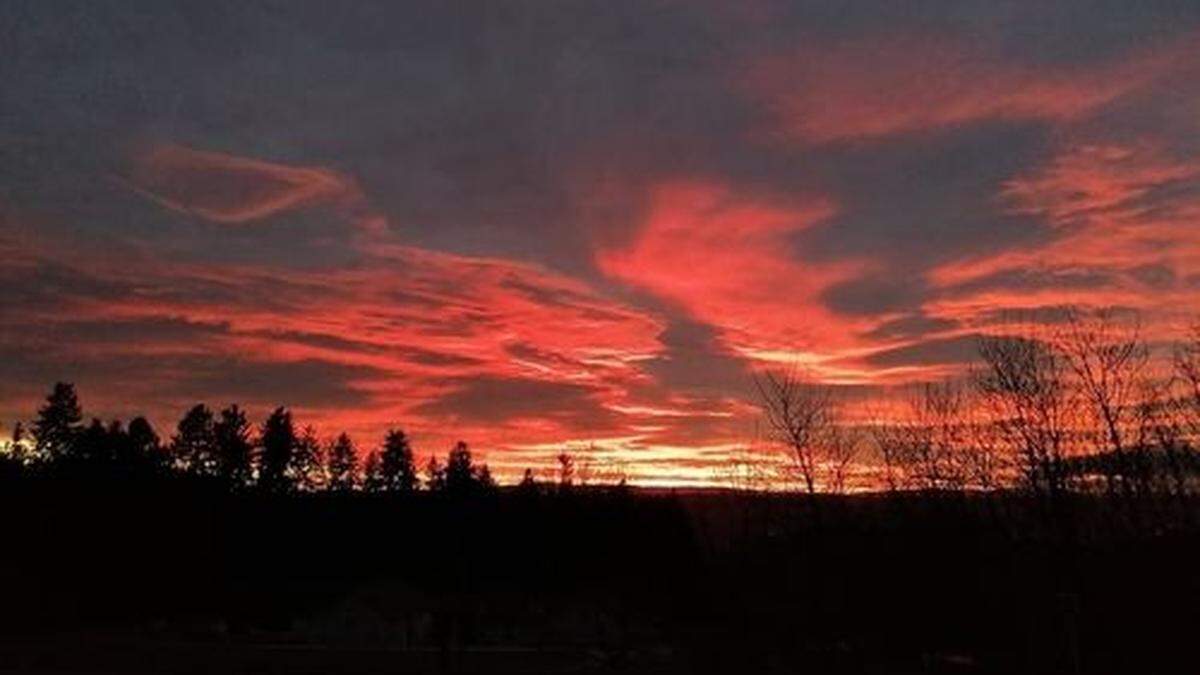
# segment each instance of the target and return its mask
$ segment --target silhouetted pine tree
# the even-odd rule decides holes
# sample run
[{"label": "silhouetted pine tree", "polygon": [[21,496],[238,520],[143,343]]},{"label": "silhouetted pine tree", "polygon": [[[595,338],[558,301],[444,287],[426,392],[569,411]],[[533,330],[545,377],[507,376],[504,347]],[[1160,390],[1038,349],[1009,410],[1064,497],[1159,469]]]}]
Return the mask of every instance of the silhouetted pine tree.
[{"label": "silhouetted pine tree", "polygon": [[413,457],[411,446],[405,433],[399,429],[392,429],[387,432],[379,459],[379,469],[380,489],[386,491],[402,491],[406,492],[415,490],[419,482]]},{"label": "silhouetted pine tree", "polygon": [[448,492],[457,493],[464,493],[472,491],[476,482],[475,468],[470,450],[465,442],[459,440],[451,450],[448,456],[445,472],[445,487]]},{"label": "silhouetted pine tree", "polygon": [[119,422],[114,421],[108,428],[99,419],[93,418],[90,424],[81,431],[74,439],[70,456],[71,461],[86,462],[91,464],[108,463],[113,459],[115,441],[123,432]]},{"label": "silhouetted pine tree", "polygon": [[446,472],[434,454],[430,456],[425,468],[426,480],[426,486],[428,490],[436,492],[444,490],[446,486]]},{"label": "silhouetted pine tree", "polygon": [[10,442],[4,452],[0,454],[0,481],[8,481],[18,479],[23,475],[25,468],[24,429],[22,423],[18,422],[14,426]]},{"label": "silhouetted pine tree", "polygon": [[74,440],[81,431],[82,413],[74,387],[71,383],[60,382],[55,384],[44,405],[39,409],[33,432],[35,443],[34,450],[37,458],[44,461],[55,461],[63,458],[70,454]]},{"label": "silhouetted pine tree", "polygon": [[220,417],[214,425],[216,460],[216,473],[225,484],[233,489],[249,486],[252,476],[252,459],[253,445],[251,439],[251,426],[244,412],[236,405],[231,405],[220,412]]},{"label": "silhouetted pine tree", "polygon": [[122,422],[114,419],[108,425],[106,429],[106,441],[102,456],[103,461],[124,464],[132,464],[133,459],[129,444],[129,436]]},{"label": "silhouetted pine tree", "polygon": [[294,488],[294,483],[288,472],[297,448],[298,441],[293,424],[291,413],[284,407],[276,408],[263,424],[260,441],[258,487],[269,492],[288,492]]},{"label": "silhouetted pine tree", "polygon": [[532,469],[526,468],[524,471],[522,479],[517,486],[520,493],[529,495],[538,493],[538,486]]},{"label": "silhouetted pine tree", "polygon": [[367,492],[379,492],[383,490],[383,482],[382,478],[380,457],[378,452],[372,451],[368,455],[364,463],[362,482],[362,489]]},{"label": "silhouetted pine tree", "polygon": [[29,460],[29,452],[25,442],[26,440],[26,431],[23,423],[19,421],[15,423],[12,431],[8,455],[9,460],[20,466],[24,466]]},{"label": "silhouetted pine tree", "polygon": [[145,417],[139,416],[130,421],[127,431],[130,448],[135,452],[148,459],[161,452],[161,441],[150,423]]},{"label": "silhouetted pine tree", "polygon": [[171,454],[176,466],[194,475],[210,476],[215,474],[217,462],[217,443],[215,435],[213,412],[204,404],[198,404],[187,412],[179,422],[171,444]]},{"label": "silhouetted pine tree", "polygon": [[478,488],[484,492],[489,492],[497,489],[497,484],[493,477],[487,464],[486,463],[480,466],[476,474],[476,483]]},{"label": "silhouetted pine tree", "polygon": [[320,490],[326,487],[328,479],[325,469],[324,454],[315,428],[307,424],[303,429],[297,442],[288,471],[294,485],[304,491],[312,492]]},{"label": "silhouetted pine tree", "polygon": [[467,444],[460,440],[449,453],[445,470],[445,490],[450,493],[457,494],[474,494],[491,490],[497,486],[492,476],[489,469],[486,465],[478,466],[474,464],[472,454]]},{"label": "silhouetted pine tree", "polygon": [[144,417],[139,416],[130,421],[117,449],[117,462],[131,470],[144,471],[157,471],[164,467],[164,455],[159,437],[148,420]]},{"label": "silhouetted pine tree", "polygon": [[328,450],[327,463],[328,488],[332,491],[339,492],[351,491],[357,484],[357,460],[356,451],[352,441],[346,433],[342,433],[337,437]]}]

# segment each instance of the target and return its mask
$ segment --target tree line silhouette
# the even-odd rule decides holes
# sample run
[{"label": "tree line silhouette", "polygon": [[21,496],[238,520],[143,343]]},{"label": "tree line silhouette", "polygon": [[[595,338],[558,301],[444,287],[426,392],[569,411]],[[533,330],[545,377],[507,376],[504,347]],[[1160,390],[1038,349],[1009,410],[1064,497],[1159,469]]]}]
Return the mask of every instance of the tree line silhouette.
[{"label": "tree line silhouette", "polygon": [[[1167,369],[1154,360],[1136,313],[1066,309],[1051,318],[1057,323],[978,340],[979,362],[965,377],[924,384],[898,406],[869,411],[865,419],[851,419],[833,387],[819,383],[798,368],[764,372],[754,379],[767,441],[790,458],[782,472],[762,459],[734,456],[729,463],[727,481],[731,487],[753,490],[795,485],[805,494],[846,492],[855,464],[874,470],[872,488],[892,491],[1022,491],[1056,502],[1068,493],[1100,492],[1117,499],[1193,494],[1200,478],[1200,326],[1173,345]],[[270,494],[354,491],[400,493],[422,490],[466,494],[493,491],[498,487],[487,465],[476,463],[468,445],[460,440],[443,459],[433,454],[418,468],[409,437],[399,428],[388,429],[379,445],[364,453],[346,432],[322,442],[313,426],[297,426],[289,410],[279,406],[257,427],[236,403],[216,412],[201,403],[188,410],[164,442],[147,419],[86,423],[74,386],[62,382],[55,384],[28,430],[18,422],[2,459],[9,472],[64,471],[150,475],[176,474],[205,480],[235,491],[251,489]],[[593,472],[589,463],[577,465],[574,455],[565,450],[555,458],[559,484],[586,483]],[[518,486],[536,490],[535,473],[527,468]],[[623,485],[623,471],[603,477]]]},{"label": "tree line silhouette", "polygon": [[182,416],[172,436],[164,443],[146,418],[136,417],[126,425],[117,419],[106,424],[95,417],[87,424],[74,386],[66,382],[55,383],[27,433],[25,425],[16,423],[4,460],[11,474],[42,473],[152,478],[177,475],[208,482],[232,491],[250,490],[281,495],[298,492],[366,492],[405,493],[422,489],[459,495],[493,492],[497,486],[486,463],[476,463],[468,444],[459,440],[443,462],[432,454],[420,475],[409,437],[399,428],[388,429],[379,447],[367,453],[364,460],[353,439],[345,432],[323,443],[312,426],[297,427],[289,410],[278,406],[256,429],[240,406],[233,404],[216,413],[204,404],[196,404]]}]

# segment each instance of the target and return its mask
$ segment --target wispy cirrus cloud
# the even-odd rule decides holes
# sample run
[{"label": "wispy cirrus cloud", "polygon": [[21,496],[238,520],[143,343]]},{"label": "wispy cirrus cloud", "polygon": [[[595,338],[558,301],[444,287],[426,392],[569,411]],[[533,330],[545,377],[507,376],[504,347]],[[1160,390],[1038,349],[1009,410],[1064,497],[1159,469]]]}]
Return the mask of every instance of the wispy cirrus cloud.
[{"label": "wispy cirrus cloud", "polygon": [[1189,42],[1162,46],[1098,63],[1064,64],[1031,63],[990,53],[984,46],[946,35],[908,35],[882,34],[841,42],[812,44],[787,53],[766,57],[751,67],[747,85],[775,115],[780,133],[795,140],[818,143],[882,137],[990,120],[1065,122],[1079,118],[1162,77],[1195,50]]},{"label": "wispy cirrus cloud", "polygon": [[222,223],[237,224],[263,219],[279,213],[324,203],[351,202],[361,198],[353,180],[326,169],[287,165],[217,152],[200,150],[172,143],[155,143],[142,145],[132,155],[129,169],[118,178],[139,193],[166,208]]}]

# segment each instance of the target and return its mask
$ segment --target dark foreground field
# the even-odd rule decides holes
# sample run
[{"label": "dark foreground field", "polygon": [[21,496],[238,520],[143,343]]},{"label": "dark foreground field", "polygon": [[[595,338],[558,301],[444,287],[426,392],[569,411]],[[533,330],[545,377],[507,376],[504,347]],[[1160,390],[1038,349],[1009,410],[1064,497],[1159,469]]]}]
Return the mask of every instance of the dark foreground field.
[{"label": "dark foreground field", "polygon": [[1192,642],[1200,613],[1199,539],[1191,501],[1121,503],[1081,496],[1052,505],[1019,495],[906,495],[809,499],[725,493],[653,493],[630,490],[512,491],[461,499],[429,494],[271,497],[221,494],[191,483],[97,487],[57,480],[10,485],[0,496],[4,516],[0,672],[45,673],[645,673],[836,672],[897,673],[1195,673]]}]

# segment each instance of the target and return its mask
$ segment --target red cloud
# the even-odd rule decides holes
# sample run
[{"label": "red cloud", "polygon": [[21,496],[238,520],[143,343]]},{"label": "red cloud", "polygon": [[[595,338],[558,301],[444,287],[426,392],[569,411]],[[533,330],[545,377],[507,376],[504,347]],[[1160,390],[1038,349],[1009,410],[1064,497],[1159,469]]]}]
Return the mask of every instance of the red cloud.
[{"label": "red cloud", "polygon": [[268,217],[276,213],[300,207],[356,198],[357,190],[352,182],[335,173],[320,168],[294,167],[214,152],[197,150],[174,144],[158,144],[134,155],[132,168],[124,180],[134,190],[169,209],[224,223],[242,223]]},{"label": "red cloud", "polygon": [[[540,267],[511,260],[457,255],[400,245],[387,229],[355,232],[356,263],[336,268],[300,269],[272,264],[189,262],[131,249],[110,256],[69,250],[52,242],[20,257],[26,279],[51,266],[56,276],[45,281],[62,289],[49,304],[36,296],[19,314],[23,330],[5,333],[31,344],[11,346],[55,364],[68,363],[91,410],[108,415],[150,414],[166,433],[181,409],[201,398],[216,406],[236,400],[261,417],[272,404],[291,404],[302,421],[329,433],[347,429],[368,447],[388,424],[402,423],[425,452],[442,452],[460,436],[477,445],[502,478],[516,478],[526,466],[545,466],[564,444],[595,455],[597,472],[619,471],[642,482],[710,482],[749,429],[747,405],[726,397],[690,398],[662,387],[645,365],[664,355],[661,319],[605,296],[587,283]],[[788,234],[826,219],[833,207],[821,199],[790,209],[736,199],[721,188],[677,184],[659,189],[644,231],[628,249],[607,251],[603,259],[606,270],[661,293],[720,325],[728,344],[745,351],[790,348],[799,343],[826,350],[847,337],[836,330],[816,335],[808,328],[830,320],[815,296],[839,270],[796,263],[786,251]],[[22,394],[29,408],[36,392]]]},{"label": "red cloud", "polygon": [[1082,145],[1068,148],[1042,168],[1013,178],[1002,186],[1000,198],[1013,214],[1040,219],[1046,227],[1050,241],[945,265],[931,272],[930,280],[940,291],[940,299],[926,307],[934,315],[969,320],[981,313],[1014,308],[1026,309],[1074,304],[1141,308],[1159,319],[1200,309],[1200,289],[1192,278],[1200,263],[1200,160],[1173,157],[1156,144],[1145,142],[1128,145]]},{"label": "red cloud", "polygon": [[[152,401],[154,417],[168,421],[197,397],[236,400],[261,414],[272,404],[290,404],[302,418],[328,432],[347,429],[368,443],[390,424],[402,423],[426,451],[442,451],[459,437],[501,452],[488,458],[502,476],[516,477],[525,466],[542,464],[553,452],[533,459],[516,448],[589,444],[593,440],[622,438],[635,475],[663,480],[679,468],[662,465],[655,448],[674,441],[681,424],[709,430],[700,446],[729,439],[746,412],[724,399],[692,400],[659,387],[642,365],[663,354],[661,320],[606,297],[582,281],[513,260],[464,256],[404,246],[384,227],[357,229],[350,241],[357,254],[354,265],[316,270],[257,264],[183,262],[130,251],[106,259],[86,252],[64,256],[62,247],[48,246],[48,260],[69,264],[87,292],[60,295],[53,306],[34,307],[24,320],[64,339],[59,343],[78,363],[93,364],[105,374],[116,364],[141,363],[142,376],[116,386],[98,375],[98,387],[82,389],[96,409],[119,412],[131,401]],[[165,206],[222,222],[240,222],[318,203],[359,198],[351,181],[326,170],[289,167],[173,146],[161,146],[142,156],[129,183]],[[359,202],[350,217],[381,220]],[[755,220],[742,225],[766,227],[761,238],[783,224]]]},{"label": "red cloud", "polygon": [[985,119],[1071,120],[1107,104],[1163,75],[1187,51],[1174,47],[1098,65],[1022,64],[992,56],[970,45],[943,39],[885,37],[820,48],[806,48],[790,54],[768,58],[754,67],[748,81],[754,94],[773,109],[785,134],[809,142],[818,143],[925,130]]},{"label": "red cloud", "polygon": [[[134,258],[79,260],[77,291],[60,293],[54,306],[35,305],[20,313],[23,330],[4,331],[15,340],[28,338],[50,362],[71,363],[92,410],[120,412],[133,403],[166,425],[197,397],[216,405],[235,399],[259,413],[273,404],[291,404],[305,422],[317,423],[326,432],[348,429],[370,443],[390,424],[403,424],[427,451],[441,451],[460,436],[490,449],[625,433],[651,416],[640,409],[661,403],[644,395],[642,363],[662,352],[660,320],[607,298],[584,283],[535,266],[508,260],[461,256],[374,241],[354,268],[320,271]],[[496,457],[495,465],[507,477],[523,469]],[[126,378],[113,374],[127,367],[138,376]],[[480,409],[494,397],[494,411]]]},{"label": "red cloud", "polygon": [[695,183],[665,184],[654,190],[651,207],[639,233],[624,247],[599,251],[597,265],[609,275],[678,304],[698,320],[716,326],[727,346],[750,357],[806,360],[814,367],[853,345],[856,325],[826,309],[819,295],[831,285],[849,278],[864,267],[862,263],[815,263],[799,261],[791,248],[790,235],[828,219],[836,210],[826,199],[814,198],[793,209],[742,199],[720,186]]},{"label": "red cloud", "polygon": [[1146,224],[1145,215],[1163,205],[1146,202],[1153,192],[1171,184],[1193,182],[1200,174],[1200,162],[1173,160],[1151,144],[1136,146],[1108,145],[1084,145],[1070,149],[1052,160],[1048,166],[1036,172],[1012,179],[1003,185],[1002,196],[1012,207],[1012,212],[1037,216],[1056,226],[1089,225],[1100,227],[1128,224]]}]

